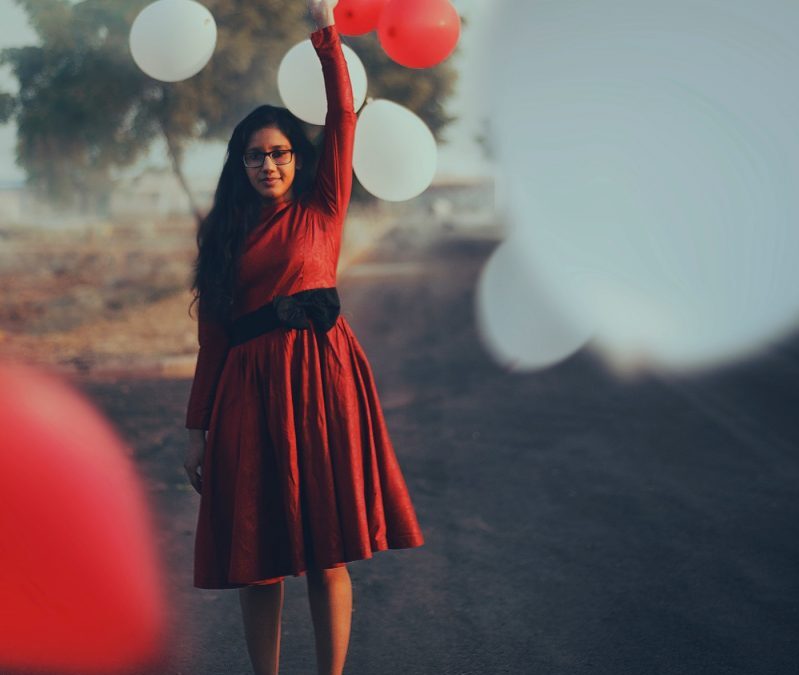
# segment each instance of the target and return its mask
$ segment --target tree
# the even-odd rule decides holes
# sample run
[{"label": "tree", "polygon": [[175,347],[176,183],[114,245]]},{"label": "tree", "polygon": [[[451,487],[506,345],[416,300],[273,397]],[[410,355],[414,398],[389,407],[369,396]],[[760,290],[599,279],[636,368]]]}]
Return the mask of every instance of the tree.
[{"label": "tree", "polygon": [[[17,96],[0,92],[0,122],[17,121],[17,162],[26,172],[30,187],[57,203],[79,205],[88,210],[102,209],[104,195],[110,193],[112,170],[131,165],[159,138],[165,142],[172,169],[188,196],[195,215],[199,214],[183,172],[182,162],[186,146],[197,140],[227,140],[235,124],[255,107],[265,102],[282,105],[277,90],[277,69],[284,53],[295,43],[308,37],[310,27],[305,2],[281,0],[205,0],[219,27],[216,51],[210,62],[198,75],[179,83],[164,83],[151,79],[138,69],[129,53],[128,36],[134,18],[150,0],[85,0],[74,4],[68,0],[17,0],[27,13],[42,45],[1,50],[0,62],[9,65],[20,83]],[[343,38],[361,57],[369,75],[369,96],[393,99],[419,114],[439,140],[442,128],[457,118],[445,114],[444,103],[454,89],[456,74],[451,59],[432,69],[414,70],[397,65],[385,56],[374,34]],[[354,191],[353,198],[364,198],[365,192]],[[307,124],[311,136],[320,129]]]}]

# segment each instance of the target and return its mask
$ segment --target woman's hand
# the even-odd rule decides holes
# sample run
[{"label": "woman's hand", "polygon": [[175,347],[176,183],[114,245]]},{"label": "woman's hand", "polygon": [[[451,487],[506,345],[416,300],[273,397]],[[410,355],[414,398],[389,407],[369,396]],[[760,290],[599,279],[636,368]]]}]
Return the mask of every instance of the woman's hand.
[{"label": "woman's hand", "polygon": [[184,468],[192,485],[197,492],[201,494],[202,486],[202,475],[198,470],[202,465],[205,452],[206,439],[204,430],[199,429],[189,429],[189,443],[184,464]]},{"label": "woman's hand", "polygon": [[310,15],[319,28],[335,24],[333,10],[338,3],[338,0],[307,0]]}]

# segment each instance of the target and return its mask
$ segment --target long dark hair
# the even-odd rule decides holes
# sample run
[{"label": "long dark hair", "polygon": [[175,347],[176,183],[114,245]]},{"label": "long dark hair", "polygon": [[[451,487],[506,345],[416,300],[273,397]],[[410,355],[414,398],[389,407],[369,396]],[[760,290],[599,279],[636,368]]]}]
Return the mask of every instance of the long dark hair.
[{"label": "long dark hair", "polygon": [[225,322],[230,321],[236,276],[245,238],[257,223],[263,199],[249,182],[242,160],[246,145],[254,132],[265,127],[276,127],[288,138],[295,153],[295,163],[299,158],[302,168],[296,169],[291,189],[296,201],[308,192],[312,184],[317,158],[317,151],[303,127],[303,122],[285,108],[269,105],[262,105],[255,109],[236,125],[228,144],[225,161],[216,189],[212,208],[200,222],[197,235],[198,254],[193,267],[192,289],[194,297],[189,308],[202,297],[203,318]]}]

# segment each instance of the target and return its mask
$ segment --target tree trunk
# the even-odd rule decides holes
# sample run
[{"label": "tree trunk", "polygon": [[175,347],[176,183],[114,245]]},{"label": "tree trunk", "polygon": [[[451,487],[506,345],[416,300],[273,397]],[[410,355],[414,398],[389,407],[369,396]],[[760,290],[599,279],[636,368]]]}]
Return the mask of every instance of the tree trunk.
[{"label": "tree trunk", "polygon": [[186,180],[181,166],[182,152],[170,134],[164,121],[160,119],[160,125],[166,144],[173,171],[180,185],[184,191],[188,199],[190,210],[198,225],[201,223],[203,216],[196,204],[193,194]]}]

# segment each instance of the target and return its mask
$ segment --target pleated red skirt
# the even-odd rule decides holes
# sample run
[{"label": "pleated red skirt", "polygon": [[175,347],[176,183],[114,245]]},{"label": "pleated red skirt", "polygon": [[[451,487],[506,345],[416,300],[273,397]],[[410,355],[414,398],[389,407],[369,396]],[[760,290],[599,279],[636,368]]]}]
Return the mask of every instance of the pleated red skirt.
[{"label": "pleated red skirt", "polygon": [[300,330],[281,327],[231,347],[217,385],[202,469],[203,482],[195,544],[194,585],[199,588],[230,588],[278,582],[288,575],[300,576],[310,569],[340,567],[346,562],[370,558],[375,551],[423,546],[424,541],[402,472],[389,437],[368,360],[345,318],[340,315],[330,331]]}]

